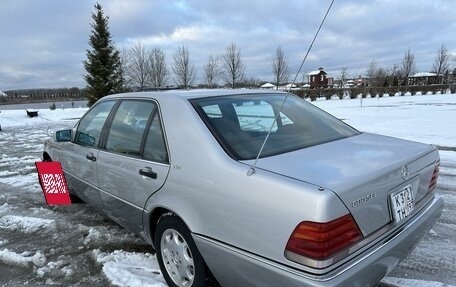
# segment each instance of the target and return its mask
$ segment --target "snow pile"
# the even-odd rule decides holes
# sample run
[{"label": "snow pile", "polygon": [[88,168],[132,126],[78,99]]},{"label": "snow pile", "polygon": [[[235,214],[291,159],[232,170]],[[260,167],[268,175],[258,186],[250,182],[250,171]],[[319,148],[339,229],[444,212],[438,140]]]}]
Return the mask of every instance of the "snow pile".
[{"label": "snow pile", "polygon": [[[90,227],[88,231],[88,233],[84,238],[84,242],[83,240],[84,245],[87,245],[91,243],[92,242],[96,242],[100,240],[103,236],[103,234],[108,234],[110,233],[102,232],[96,228]],[[82,226],[85,227],[86,229],[86,226]]]},{"label": "snow pile", "polygon": [[69,266],[68,266],[71,261],[71,257],[61,255],[63,256],[59,256],[58,260],[49,262],[44,266],[40,268],[39,267],[36,271],[39,277],[43,277],[47,274],[48,274],[55,278],[55,277],[70,276],[74,273],[74,270]]},{"label": "snow pile", "polygon": [[5,249],[0,251],[0,262],[8,264],[12,264],[26,267],[32,265],[40,267],[45,265],[46,259],[43,253],[39,251],[32,255],[32,253],[28,251],[25,251],[20,254],[9,250]]},{"label": "snow pile", "polygon": [[102,269],[104,273],[113,285],[122,286],[138,286],[161,287],[165,287],[167,286],[161,275],[155,256],[148,253],[140,253],[121,251],[123,250],[117,250],[111,253],[102,252],[98,250],[93,250],[93,254],[97,262],[103,264],[103,268]]},{"label": "snow pile", "polygon": [[134,233],[127,232],[123,229],[117,228],[111,228],[104,226],[100,226],[88,227],[84,225],[80,224],[77,227],[79,231],[85,234],[82,240],[84,245],[87,246],[94,245],[102,243],[106,244],[122,242],[144,242],[133,234]]},{"label": "snow pile", "polygon": [[56,229],[56,224],[55,220],[49,219],[45,219],[32,217],[9,215],[7,215],[0,218],[0,229],[4,229],[21,231],[27,234],[33,233],[42,230]]}]

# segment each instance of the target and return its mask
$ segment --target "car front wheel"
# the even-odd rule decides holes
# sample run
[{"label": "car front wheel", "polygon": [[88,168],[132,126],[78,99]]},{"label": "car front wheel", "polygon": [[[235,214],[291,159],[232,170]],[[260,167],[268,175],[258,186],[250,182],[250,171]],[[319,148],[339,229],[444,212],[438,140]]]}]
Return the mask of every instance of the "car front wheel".
[{"label": "car front wheel", "polygon": [[155,241],[159,266],[166,281],[169,286],[180,287],[195,287],[206,286],[205,283],[208,271],[202,258],[196,247],[189,230],[182,220],[172,213],[169,213],[164,215],[159,219],[155,236]]}]

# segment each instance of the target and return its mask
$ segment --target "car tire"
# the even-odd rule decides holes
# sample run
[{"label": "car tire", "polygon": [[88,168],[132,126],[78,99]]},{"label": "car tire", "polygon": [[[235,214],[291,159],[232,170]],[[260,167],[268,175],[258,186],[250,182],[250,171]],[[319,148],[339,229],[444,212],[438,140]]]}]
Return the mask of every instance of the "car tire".
[{"label": "car tire", "polygon": [[172,213],[167,213],[160,217],[157,224],[157,228],[155,234],[155,243],[157,259],[163,276],[169,286],[176,287],[199,287],[206,286],[206,281],[210,273],[193,240],[190,231],[183,221],[179,217]]}]

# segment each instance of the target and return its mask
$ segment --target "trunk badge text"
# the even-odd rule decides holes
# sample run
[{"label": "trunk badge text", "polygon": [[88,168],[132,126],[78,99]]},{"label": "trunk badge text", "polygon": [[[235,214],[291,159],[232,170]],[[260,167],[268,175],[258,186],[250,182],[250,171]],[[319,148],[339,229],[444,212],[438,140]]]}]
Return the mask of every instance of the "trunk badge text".
[{"label": "trunk badge text", "polygon": [[369,194],[362,197],[358,199],[353,201],[352,203],[352,207],[358,207],[358,206],[363,204],[367,202],[376,197],[376,192]]}]

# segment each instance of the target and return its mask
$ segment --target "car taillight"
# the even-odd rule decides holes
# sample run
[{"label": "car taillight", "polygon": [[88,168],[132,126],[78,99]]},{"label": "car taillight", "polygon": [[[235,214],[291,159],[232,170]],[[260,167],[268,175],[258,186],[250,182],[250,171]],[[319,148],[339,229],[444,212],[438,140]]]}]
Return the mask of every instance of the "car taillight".
[{"label": "car taillight", "polygon": [[291,252],[296,254],[314,259],[321,260],[327,259],[342,250],[351,246],[362,239],[363,237],[358,227],[350,213],[335,220],[324,223],[305,221],[300,223],[295,229],[290,237],[286,246],[286,252]]},{"label": "car taillight", "polygon": [[428,192],[430,192],[435,189],[436,185],[437,185],[437,181],[439,173],[439,165],[437,165],[434,170],[433,173],[428,190]]}]

